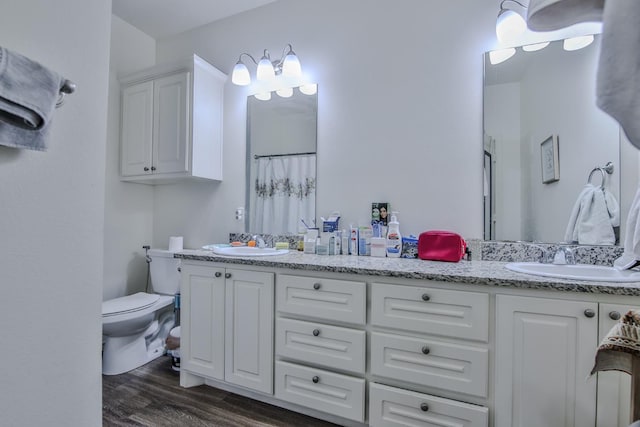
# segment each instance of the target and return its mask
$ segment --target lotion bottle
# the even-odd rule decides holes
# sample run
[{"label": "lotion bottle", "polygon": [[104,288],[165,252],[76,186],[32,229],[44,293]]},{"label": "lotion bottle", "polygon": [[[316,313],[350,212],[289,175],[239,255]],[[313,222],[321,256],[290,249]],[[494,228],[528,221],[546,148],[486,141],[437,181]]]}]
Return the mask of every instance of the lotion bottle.
[{"label": "lotion bottle", "polygon": [[388,226],[388,230],[386,238],[386,251],[387,257],[398,258],[400,257],[402,248],[402,239],[399,228],[399,223],[397,219],[397,212],[392,212],[390,223],[389,221]]}]

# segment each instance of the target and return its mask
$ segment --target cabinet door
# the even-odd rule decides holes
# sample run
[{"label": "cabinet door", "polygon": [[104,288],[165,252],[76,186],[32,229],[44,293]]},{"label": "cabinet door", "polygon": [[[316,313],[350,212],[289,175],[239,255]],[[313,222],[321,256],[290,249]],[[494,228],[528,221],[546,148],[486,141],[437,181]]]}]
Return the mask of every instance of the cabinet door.
[{"label": "cabinet door", "polygon": [[496,344],[495,427],[582,427],[595,426],[596,414],[596,377],[588,377],[594,361],[595,349],[597,345],[597,303],[498,295],[496,299]]},{"label": "cabinet door", "polygon": [[[631,422],[631,376],[627,373],[616,371],[603,371],[598,373],[597,408],[597,427],[627,427]],[[624,314],[630,310],[638,310],[640,307],[636,306],[612,304],[600,304],[599,331],[599,341],[601,341]]]},{"label": "cabinet door", "polygon": [[274,279],[272,273],[268,273],[227,269],[225,274],[226,278],[226,292],[225,381],[266,393],[273,394],[274,325]]},{"label": "cabinet door", "polygon": [[121,144],[121,176],[129,176],[151,174],[152,148],[153,95],[153,81],[148,81],[126,87],[122,89]]},{"label": "cabinet door", "polygon": [[183,265],[182,270],[181,293],[181,369],[193,373],[217,379],[224,380],[224,314],[225,294],[224,269],[210,267],[187,265]]},{"label": "cabinet door", "polygon": [[153,139],[155,144],[153,150],[153,161],[154,173],[164,174],[169,173],[183,173],[188,171],[189,151],[189,116],[190,96],[189,92],[190,82],[190,73],[185,72],[157,79],[154,83]]}]

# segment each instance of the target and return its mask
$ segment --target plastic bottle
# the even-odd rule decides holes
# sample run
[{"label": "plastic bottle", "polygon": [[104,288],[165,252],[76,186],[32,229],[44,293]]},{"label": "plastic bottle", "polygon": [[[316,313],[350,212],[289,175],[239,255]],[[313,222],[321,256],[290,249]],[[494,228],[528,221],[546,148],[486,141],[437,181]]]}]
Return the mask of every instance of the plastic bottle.
[{"label": "plastic bottle", "polygon": [[397,212],[392,212],[390,223],[389,221],[388,226],[388,230],[386,238],[386,249],[387,257],[392,257],[399,258],[401,254],[402,246],[402,238],[400,233],[399,224],[397,217]]}]

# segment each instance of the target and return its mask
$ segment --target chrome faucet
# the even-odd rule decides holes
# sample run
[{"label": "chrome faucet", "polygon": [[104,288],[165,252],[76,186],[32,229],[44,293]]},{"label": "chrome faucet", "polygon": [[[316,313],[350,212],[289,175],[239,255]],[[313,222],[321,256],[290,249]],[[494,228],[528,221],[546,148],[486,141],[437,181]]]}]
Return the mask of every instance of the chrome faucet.
[{"label": "chrome faucet", "polygon": [[254,235],[252,239],[256,241],[256,246],[261,249],[266,248],[266,244],[263,238],[257,235]]},{"label": "chrome faucet", "polygon": [[572,249],[568,247],[564,246],[559,246],[554,255],[552,264],[567,264],[572,265],[576,264],[576,261],[574,253]]}]

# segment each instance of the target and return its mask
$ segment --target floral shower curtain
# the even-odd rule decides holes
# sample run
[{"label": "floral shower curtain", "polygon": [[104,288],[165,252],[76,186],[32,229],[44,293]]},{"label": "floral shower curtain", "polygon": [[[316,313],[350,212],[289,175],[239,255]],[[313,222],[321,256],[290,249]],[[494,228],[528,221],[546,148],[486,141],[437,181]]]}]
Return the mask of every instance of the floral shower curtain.
[{"label": "floral shower curtain", "polygon": [[300,228],[301,218],[307,221],[315,218],[316,164],[316,154],[298,155],[276,157],[261,157],[256,160],[256,178],[252,194],[250,224],[250,230],[267,234],[279,234],[294,233]]}]

